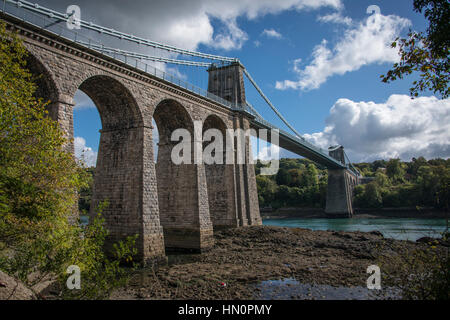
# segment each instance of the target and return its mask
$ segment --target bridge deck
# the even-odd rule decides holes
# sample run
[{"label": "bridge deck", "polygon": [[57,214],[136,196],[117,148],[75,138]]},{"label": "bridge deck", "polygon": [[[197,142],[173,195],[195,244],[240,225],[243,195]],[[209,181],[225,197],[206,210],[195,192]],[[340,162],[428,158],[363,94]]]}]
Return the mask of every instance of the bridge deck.
[{"label": "bridge deck", "polygon": [[[282,130],[277,128],[268,122],[262,119],[255,118],[251,123],[254,129],[279,129],[279,141],[278,145],[282,148],[301,156],[309,159],[330,169],[345,169],[348,167],[327,154],[324,150],[320,149],[312,144],[303,139],[294,136]],[[267,142],[271,142],[270,135],[268,133]]]}]

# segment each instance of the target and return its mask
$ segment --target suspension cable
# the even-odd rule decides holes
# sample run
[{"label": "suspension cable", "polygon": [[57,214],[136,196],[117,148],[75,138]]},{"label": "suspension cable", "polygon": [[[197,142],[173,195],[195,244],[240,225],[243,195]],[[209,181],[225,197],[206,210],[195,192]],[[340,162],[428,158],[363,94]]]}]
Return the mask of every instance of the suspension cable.
[{"label": "suspension cable", "polygon": [[247,107],[258,117],[262,119],[263,119],[263,118],[252,105],[248,102],[246,102]]},{"label": "suspension cable", "polygon": [[360,173],[359,169],[355,168],[347,155],[345,151],[344,150],[344,155],[348,162],[350,167],[351,167],[358,176],[362,176],[361,171]]},{"label": "suspension cable", "polygon": [[99,51],[103,53],[106,52],[139,59],[152,61],[168,63],[182,65],[202,67],[210,67],[211,63],[175,59],[160,57],[153,56],[137,53],[105,46],[96,44],[91,44],[87,42],[79,41],[77,42],[88,47]]},{"label": "suspension cable", "polygon": [[282,121],[293,131],[298,138],[302,138],[302,137],[288,122],[270,101],[262,91],[253,79],[245,68],[243,70],[244,73],[255,88],[261,96]]}]

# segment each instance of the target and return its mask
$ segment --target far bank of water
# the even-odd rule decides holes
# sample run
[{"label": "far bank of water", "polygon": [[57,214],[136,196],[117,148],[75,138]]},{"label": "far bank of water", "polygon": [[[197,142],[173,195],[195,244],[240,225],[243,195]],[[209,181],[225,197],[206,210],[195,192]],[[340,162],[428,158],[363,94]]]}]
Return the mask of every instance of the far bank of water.
[{"label": "far bank of water", "polygon": [[400,240],[406,240],[415,241],[422,237],[439,237],[446,228],[446,219],[426,219],[404,218],[381,218],[377,219],[365,218],[339,219],[313,218],[287,218],[285,219],[267,219],[263,220],[263,225],[273,226],[303,228],[313,230],[351,231],[359,231],[363,232],[378,231],[382,233],[384,237]]}]

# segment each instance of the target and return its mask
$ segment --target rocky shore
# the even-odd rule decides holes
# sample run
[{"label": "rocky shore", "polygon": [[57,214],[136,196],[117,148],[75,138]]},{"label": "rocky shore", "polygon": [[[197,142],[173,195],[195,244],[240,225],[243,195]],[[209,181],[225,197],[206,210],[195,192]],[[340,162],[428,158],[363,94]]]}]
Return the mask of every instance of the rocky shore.
[{"label": "rocky shore", "polygon": [[[170,256],[169,265],[154,269],[142,269],[134,275],[127,286],[112,293],[111,299],[256,299],[267,298],[262,285],[269,280],[287,281],[284,288],[293,286],[292,282],[313,287],[365,289],[368,276],[366,267],[378,263],[381,256],[395,255],[404,250],[417,248],[426,244],[418,242],[402,241],[386,239],[378,232],[363,233],[359,232],[314,231],[303,229],[261,226],[226,230],[215,233],[216,246],[208,252],[200,255]],[[291,288],[288,299],[305,299],[304,293]],[[286,299],[285,295],[279,294],[280,298]],[[279,290],[284,291],[281,285]]]},{"label": "rocky shore", "polygon": [[[448,212],[447,212],[433,208],[426,208],[405,207],[401,208],[388,208],[370,209],[354,208],[354,218],[398,218],[435,219],[444,219],[448,217]],[[300,218],[328,218],[323,208],[294,208],[278,208],[280,209],[265,208],[261,209],[261,215],[263,219],[277,219]]]}]

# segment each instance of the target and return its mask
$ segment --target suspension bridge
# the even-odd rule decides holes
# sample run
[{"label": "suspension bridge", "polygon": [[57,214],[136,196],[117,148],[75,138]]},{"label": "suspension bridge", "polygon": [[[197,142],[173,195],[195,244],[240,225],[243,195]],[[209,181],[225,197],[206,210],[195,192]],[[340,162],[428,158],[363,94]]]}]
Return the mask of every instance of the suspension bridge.
[{"label": "suspension bridge", "polygon": [[[59,122],[69,138],[73,138],[73,96],[77,90],[82,90],[93,100],[99,110],[102,126],[94,187],[93,205],[107,199],[111,203],[104,216],[114,239],[138,232],[140,236],[141,250],[144,259],[163,255],[164,248],[201,250],[211,246],[213,228],[230,227],[261,224],[258,205],[254,168],[249,158],[244,165],[201,166],[189,165],[174,167],[168,159],[172,146],[169,138],[174,129],[181,128],[192,129],[192,120],[201,120],[206,128],[229,129],[266,129],[279,131],[279,147],[312,160],[329,169],[329,179],[326,212],[333,216],[351,216],[353,211],[351,204],[352,188],[358,183],[359,173],[352,165],[341,146],[335,146],[326,151],[307,141],[283,116],[266,95],[239,59],[187,50],[125,33],[74,17],[73,13],[64,13],[25,1],[3,0],[1,19],[5,21],[9,30],[18,32],[30,53],[29,67],[32,72],[41,75],[37,94],[49,101],[50,116]],[[208,88],[202,88],[160,69],[158,65],[170,65],[204,68],[209,72]],[[157,123],[160,136],[158,162],[154,164],[153,151],[149,149],[152,141],[152,118]],[[251,84],[263,102],[256,105],[246,100],[244,81]],[[268,107],[291,133],[265,120],[260,114]],[[76,24],[81,29],[69,29],[67,23]]]}]

